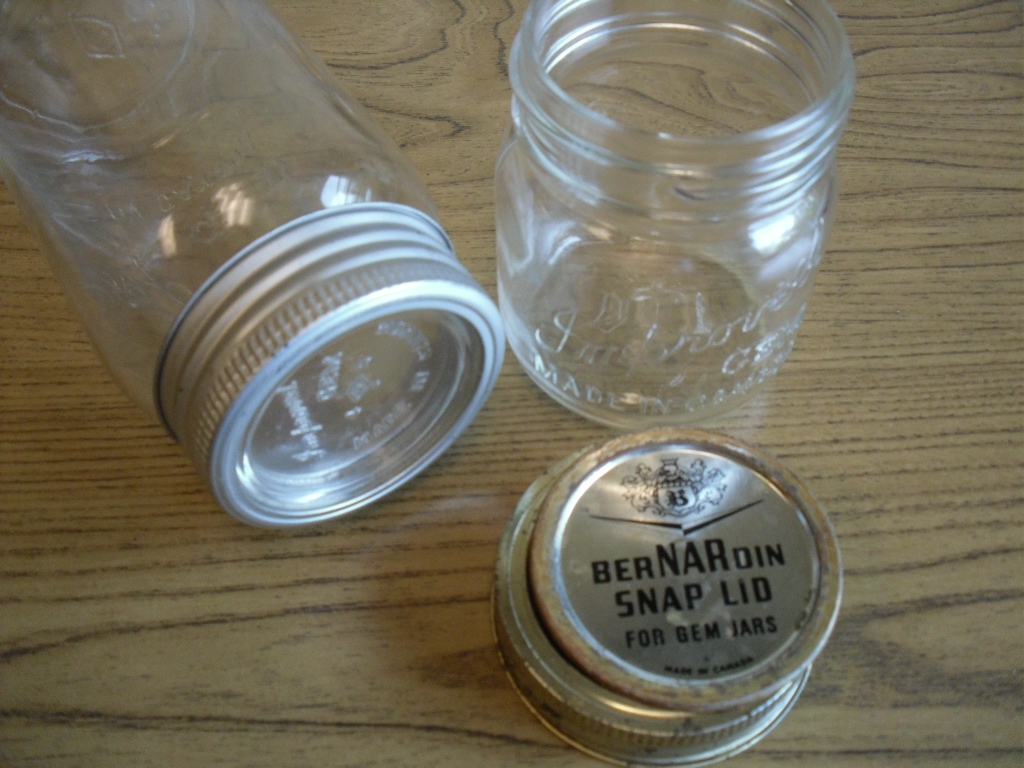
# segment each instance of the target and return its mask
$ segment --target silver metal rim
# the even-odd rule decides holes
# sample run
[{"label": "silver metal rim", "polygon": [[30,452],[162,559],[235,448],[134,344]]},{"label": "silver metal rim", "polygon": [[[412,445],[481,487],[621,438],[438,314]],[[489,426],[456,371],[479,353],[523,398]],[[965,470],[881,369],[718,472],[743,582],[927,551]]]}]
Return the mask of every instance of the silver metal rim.
[{"label": "silver metal rim", "polygon": [[[166,344],[157,381],[157,402],[167,427],[206,476],[218,500],[231,515],[244,522],[267,527],[286,527],[319,522],[359,509],[404,484],[437,458],[476,416],[491,392],[502,362],[505,337],[495,305],[455,258],[449,239],[437,223],[419,211],[392,203],[368,203],[329,209],[287,223],[242,251],[207,282],[182,313]],[[426,434],[398,433],[393,439],[397,461],[379,461],[357,483],[325,490],[323,503],[289,504],[288,499],[262,496],[238,481],[242,438],[284,379],[323,348],[372,321],[415,313],[431,313],[465,343],[458,350],[453,382],[442,392],[437,417],[418,422]]]}]

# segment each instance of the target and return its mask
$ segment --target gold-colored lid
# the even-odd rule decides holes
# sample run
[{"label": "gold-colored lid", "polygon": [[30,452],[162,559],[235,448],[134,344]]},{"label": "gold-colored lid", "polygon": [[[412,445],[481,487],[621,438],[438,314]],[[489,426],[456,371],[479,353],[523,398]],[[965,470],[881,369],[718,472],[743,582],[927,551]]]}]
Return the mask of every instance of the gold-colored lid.
[{"label": "gold-colored lid", "polygon": [[792,706],[835,622],[842,588],[839,554],[832,528],[815,501],[793,474],[757,449],[726,437],[692,430],[654,430],[618,438],[568,458],[532,486],[522,499],[501,543],[494,603],[496,634],[510,677],[531,708],[557,733],[586,751],[611,761],[636,765],[700,765],[735,754],[761,738]]}]

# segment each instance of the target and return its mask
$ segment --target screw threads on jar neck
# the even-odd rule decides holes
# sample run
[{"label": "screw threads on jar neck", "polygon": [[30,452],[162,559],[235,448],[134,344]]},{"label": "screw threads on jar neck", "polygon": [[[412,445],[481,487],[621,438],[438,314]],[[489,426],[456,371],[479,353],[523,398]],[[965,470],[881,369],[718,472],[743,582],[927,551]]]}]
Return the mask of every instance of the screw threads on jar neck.
[{"label": "screw threads on jar neck", "polygon": [[548,171],[595,198],[649,210],[670,218],[719,219],[734,207],[769,214],[803,195],[828,169],[853,97],[854,65],[840,22],[823,0],[804,0],[798,3],[756,0],[734,3],[672,3],[665,0],[630,0],[616,6],[612,17],[603,3],[535,0],[527,11],[509,60],[516,128]]}]

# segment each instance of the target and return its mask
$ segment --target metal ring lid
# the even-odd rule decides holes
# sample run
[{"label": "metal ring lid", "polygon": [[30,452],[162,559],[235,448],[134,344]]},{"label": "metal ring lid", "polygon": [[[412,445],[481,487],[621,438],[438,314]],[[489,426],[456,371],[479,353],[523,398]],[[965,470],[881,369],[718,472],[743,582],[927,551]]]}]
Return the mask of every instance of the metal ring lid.
[{"label": "metal ring lid", "polygon": [[495,630],[510,677],[531,708],[559,735],[599,757],[632,765],[702,765],[739,752],[766,734],[793,705],[834,625],[842,592],[839,552],[831,526],[813,498],[793,474],[762,452],[730,438],[693,430],[654,430],[622,437],[572,456],[533,486],[523,498],[501,545],[495,592]]},{"label": "metal ring lid", "polygon": [[251,524],[280,527],[319,522],[361,508],[411,479],[441,454],[476,416],[492,389],[502,362],[504,338],[499,316],[491,300],[456,259],[446,234],[431,218],[414,209],[390,203],[366,203],[328,209],[290,222],[253,243],[211,278],[183,312],[166,345],[157,380],[157,402],[166,425],[207,478],[218,501],[234,517]]}]

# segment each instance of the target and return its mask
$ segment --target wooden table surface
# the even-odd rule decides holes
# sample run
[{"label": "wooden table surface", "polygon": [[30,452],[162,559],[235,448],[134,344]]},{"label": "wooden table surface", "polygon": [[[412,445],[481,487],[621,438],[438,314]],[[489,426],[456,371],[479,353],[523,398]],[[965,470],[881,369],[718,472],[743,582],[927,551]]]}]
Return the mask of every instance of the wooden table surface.
[{"label": "wooden table surface", "polygon": [[[415,481],[366,513],[312,529],[280,533],[245,527],[221,512],[175,444],[117,390],[91,349],[5,188],[0,191],[0,767],[81,766],[533,766],[544,768],[597,765],[550,735],[519,702],[496,657],[488,613],[497,540],[521,492],[555,460],[611,433],[563,410],[535,389],[511,357],[484,412],[446,455]],[[857,56],[858,94],[840,152],[841,192],[838,221],[796,349],[770,388],[744,408],[708,426],[763,445],[805,479],[833,519],[845,558],[846,593],[837,628],[796,708],[771,736],[730,763],[738,768],[770,766],[1022,766],[1022,685],[1024,618],[1022,607],[1022,338],[1022,7],[1019,0],[836,0]],[[492,170],[510,99],[505,64],[524,0],[274,0],[273,5],[395,137],[424,176],[463,261],[493,295],[495,283]]]}]

